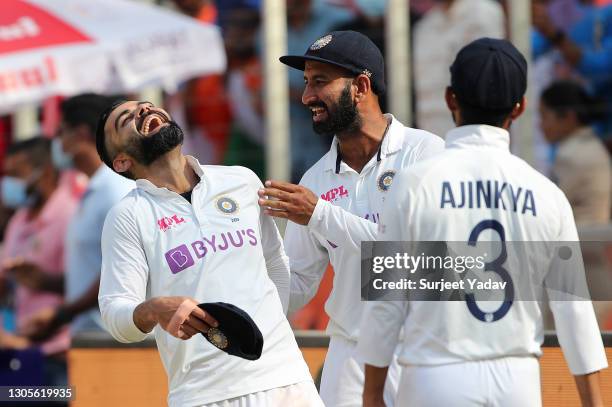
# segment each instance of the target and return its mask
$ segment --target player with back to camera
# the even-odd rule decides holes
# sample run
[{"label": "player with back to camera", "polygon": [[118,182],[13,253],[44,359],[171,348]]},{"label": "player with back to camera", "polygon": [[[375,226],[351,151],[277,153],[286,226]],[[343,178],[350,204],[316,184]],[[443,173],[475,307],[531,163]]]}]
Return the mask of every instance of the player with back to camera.
[{"label": "player with back to camera", "polygon": [[[124,101],[109,108],[101,117],[97,133],[97,147],[102,160],[116,172],[136,180],[136,188],[111,209],[104,225],[102,239],[102,266],[99,301],[103,321],[112,335],[121,342],[141,342],[153,329],[159,352],[169,380],[168,405],[173,406],[246,407],[323,406],[284,313],[288,303],[289,270],[280,235],[272,219],[264,215],[257,204],[257,190],[263,186],[256,175],[246,168],[200,165],[196,158],[182,155],[183,132],[165,111],[147,102]],[[219,350],[232,345],[217,335],[207,341],[198,333],[208,333],[212,326],[223,331],[218,315],[206,313],[197,303],[229,303],[247,313],[263,336],[263,350],[257,360],[247,360]]]},{"label": "player with back to camera", "polygon": [[[447,134],[445,151],[399,174],[381,217],[378,239],[382,241],[413,241],[477,242],[492,239],[509,248],[512,242],[556,242],[579,241],[571,207],[562,191],[546,178],[509,151],[509,126],[525,111],[527,80],[527,61],[509,41],[484,38],[470,43],[459,52],[451,68],[451,85],[447,88],[445,98],[457,126]],[[366,372],[363,405],[367,407],[383,406],[382,390],[389,364],[403,326],[402,350],[398,360],[403,369],[395,405],[408,406],[541,406],[539,358],[543,339],[543,325],[538,301],[523,301],[515,295],[492,309],[466,294],[465,301],[381,301],[371,302],[364,318],[357,350],[358,359],[366,363]],[[576,383],[583,406],[602,406],[598,371],[608,366],[591,301],[552,300],[548,301],[553,312],[558,339]],[[460,205],[462,191],[470,191],[466,184],[478,182],[508,186],[497,196],[502,202],[495,205],[484,199],[468,199]],[[509,255],[487,265],[487,275],[495,274],[507,282],[511,275],[503,270],[510,259]],[[525,258],[530,270],[536,270],[538,258]],[[515,206],[509,191],[523,191]],[[570,279],[584,280],[584,275],[573,269]],[[547,257],[547,266],[558,264],[553,257]]]}]

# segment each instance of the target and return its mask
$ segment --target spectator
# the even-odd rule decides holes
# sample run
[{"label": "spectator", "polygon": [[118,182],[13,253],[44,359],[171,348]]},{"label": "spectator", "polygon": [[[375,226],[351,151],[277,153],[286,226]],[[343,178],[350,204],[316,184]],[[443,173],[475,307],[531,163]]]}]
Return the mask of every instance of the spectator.
[{"label": "spectator", "polygon": [[448,68],[452,63],[456,54],[463,46],[480,37],[504,38],[504,16],[502,8],[498,2],[491,0],[440,0],[414,27],[414,81],[416,97],[416,118],[418,127],[444,137],[447,131],[455,127],[446,105],[444,96],[448,83]]},{"label": "spectator", "polygon": [[[386,50],[385,45],[385,31],[384,27],[385,21],[384,17],[387,0],[343,0],[346,6],[357,15],[356,19],[350,21],[342,24],[335,28],[334,31],[357,31],[367,36],[381,50],[384,59]],[[379,100],[382,111],[387,111],[386,94]]]},{"label": "spectator", "polygon": [[[612,105],[612,6],[606,6],[598,7],[588,0],[582,0],[578,12],[579,18],[568,28],[563,28],[555,25],[549,11],[547,0],[535,0],[532,5],[533,23],[536,30],[532,35],[532,46],[535,59],[547,54],[551,51],[556,51],[565,63],[575,71],[564,75],[566,77],[576,73],[584,80],[590,91],[596,96],[604,98],[609,109]],[[610,149],[612,145],[612,117],[608,116],[603,120],[595,124],[595,128],[599,136],[603,138]]]},{"label": "spectator", "polygon": [[349,30],[359,32],[367,36],[381,50],[384,58],[385,46],[385,38],[384,25],[386,4],[388,0],[333,0],[335,4],[347,8],[356,15],[356,18],[340,25],[333,30],[338,31],[345,31]]},{"label": "spectator", "polygon": [[261,178],[265,176],[264,161],[264,147],[265,143],[262,88],[263,83],[261,62],[256,52],[256,39],[259,27],[259,12],[251,8],[244,7],[227,11],[227,17],[223,24],[224,28],[224,38],[228,60],[227,86],[230,104],[234,121],[230,135],[229,143],[224,161],[225,165],[241,165],[250,168]]},{"label": "spectator", "polygon": [[[61,177],[58,171],[52,166],[49,140],[40,137],[16,143],[8,148],[4,164],[4,177],[1,185],[4,204],[18,209],[10,221],[6,231],[1,257],[3,266],[0,275],[3,280],[11,279],[17,283],[15,298],[17,333],[22,334],[29,318],[44,309],[61,305],[63,300],[64,238],[67,226],[77,207],[78,197],[67,177]],[[67,385],[65,352],[69,347],[68,329],[61,329],[49,339],[39,345],[46,358],[44,366],[45,385],[51,386]]]},{"label": "spectator", "polygon": [[72,337],[79,332],[99,330],[103,328],[97,300],[99,288],[101,261],[101,239],[102,227],[108,210],[134,187],[134,183],[116,174],[103,164],[97,153],[95,141],[95,132],[98,118],[107,106],[111,104],[112,99],[94,94],[85,94],[62,101],[61,112],[62,119],[58,136],[53,140],[52,155],[54,165],[59,169],[76,168],[90,178],[88,186],[80,201],[78,210],[69,224],[65,242],[65,303],[57,307],[43,310],[30,319],[26,330],[32,340],[41,340],[49,337],[65,324],[72,321],[70,328]]},{"label": "spectator", "polygon": [[213,0],[173,0],[174,3],[179,10],[183,13],[197,19],[202,22],[209,23],[215,23],[217,19],[217,9]]},{"label": "spectator", "polygon": [[[201,162],[211,164],[221,164],[226,151],[232,117],[225,86],[223,73],[204,76],[190,80],[186,85],[184,90],[184,98],[187,128],[184,146],[184,152],[196,156]],[[202,23],[213,24],[217,22],[217,8],[212,0],[172,0],[183,13],[195,18]],[[206,44],[203,44],[202,52],[206,52]]]},{"label": "spectator", "polygon": [[545,138],[551,143],[558,144],[552,171],[552,176],[567,197],[572,207],[576,222],[580,224],[608,223],[610,217],[611,201],[611,169],[609,156],[604,146],[589,125],[592,121],[596,113],[601,113],[602,109],[597,107],[593,100],[578,83],[566,81],[560,81],[554,83],[542,93],[540,105],[541,125]]},{"label": "spectator", "polygon": [[218,17],[219,23],[222,29],[226,29],[228,22],[232,19],[232,15],[234,12],[234,10],[240,10],[249,9],[255,11],[259,14],[259,12],[261,5],[261,0],[225,0],[221,1],[217,1],[216,5],[218,13]]},{"label": "spectator", "polygon": [[[314,133],[312,129],[312,114],[302,103],[301,99],[304,86],[303,72],[291,69],[288,73],[289,79],[290,107],[291,160],[292,166],[291,175],[292,181],[297,183],[305,171],[317,161],[326,151],[331,143],[331,139],[327,139]],[[288,34],[288,54],[301,55],[313,42],[336,26],[351,19],[353,15],[347,10],[327,4],[322,0],[287,0]]]},{"label": "spectator", "polygon": [[565,27],[574,25],[578,20],[582,18],[582,13],[581,0],[549,0],[547,6],[549,14],[556,27]]}]

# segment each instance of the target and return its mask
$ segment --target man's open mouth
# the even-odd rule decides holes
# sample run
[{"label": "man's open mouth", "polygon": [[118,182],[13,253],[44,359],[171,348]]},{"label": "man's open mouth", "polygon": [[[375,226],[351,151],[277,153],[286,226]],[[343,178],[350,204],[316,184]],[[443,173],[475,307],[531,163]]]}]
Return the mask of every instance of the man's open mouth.
[{"label": "man's open mouth", "polygon": [[314,121],[318,121],[322,120],[325,116],[327,109],[323,107],[319,106],[311,106],[310,108],[312,115],[312,117]]},{"label": "man's open mouth", "polygon": [[154,133],[160,128],[167,123],[166,118],[161,115],[153,112],[141,118],[138,128],[138,130],[142,135],[146,136]]}]

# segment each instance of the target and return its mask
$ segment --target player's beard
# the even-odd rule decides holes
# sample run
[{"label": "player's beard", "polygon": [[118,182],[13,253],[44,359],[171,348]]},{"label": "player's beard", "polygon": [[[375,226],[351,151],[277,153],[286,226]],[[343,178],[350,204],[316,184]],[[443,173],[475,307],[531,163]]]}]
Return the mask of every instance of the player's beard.
[{"label": "player's beard", "polygon": [[338,99],[333,105],[329,106],[322,103],[314,103],[309,105],[309,107],[321,107],[325,108],[328,116],[326,120],[318,122],[313,121],[313,130],[318,134],[333,136],[342,133],[350,133],[357,130],[361,127],[361,119],[357,110],[357,104],[352,100],[350,88],[351,85],[347,83]]},{"label": "player's beard", "polygon": [[159,158],[179,145],[182,144],[184,137],[183,131],[175,122],[171,121],[168,125],[163,127],[156,133],[148,137],[133,137],[125,148],[125,152],[135,159],[139,163],[145,166],[148,166]]}]

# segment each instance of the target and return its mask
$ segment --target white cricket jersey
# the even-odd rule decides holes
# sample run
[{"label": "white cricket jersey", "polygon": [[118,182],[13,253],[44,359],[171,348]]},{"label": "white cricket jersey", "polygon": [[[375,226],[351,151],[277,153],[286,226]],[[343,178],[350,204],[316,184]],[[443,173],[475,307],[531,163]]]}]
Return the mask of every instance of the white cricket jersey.
[{"label": "white cricket jersey", "polygon": [[[156,325],[154,331],[157,346],[169,380],[168,404],[172,406],[198,406],[247,394],[312,380],[284,313],[278,292],[288,292],[289,270],[280,235],[273,221],[259,209],[257,191],[263,186],[254,173],[244,167],[202,166],[192,157],[186,158],[201,180],[192,191],[191,204],[180,195],[142,179],[136,182],[137,187],[110,211],[104,226],[102,238],[103,258],[99,302],[103,320],[110,333],[121,342],[142,341],[147,335],[141,332],[133,322],[133,312],[137,305],[150,298],[160,296],[189,296],[200,302],[224,302],[234,304],[248,313],[263,334],[264,344],[261,359],[250,361],[223,353],[199,334],[185,341],[174,337]],[[276,287],[271,279],[276,277],[285,275],[284,283]]]},{"label": "white cricket jersey", "polygon": [[[561,190],[522,160],[509,152],[509,133],[501,128],[481,125],[460,127],[448,132],[444,152],[409,169],[396,177],[393,191],[385,206],[381,219],[378,239],[382,241],[467,241],[477,225],[499,223],[507,241],[537,241],[546,242],[579,241],[570,205]],[[486,322],[477,318],[478,313],[469,309],[465,301],[428,302],[396,302],[384,301],[370,302],[363,323],[369,328],[361,335],[357,353],[360,361],[377,366],[387,366],[397,345],[399,330],[403,326],[403,346],[399,360],[404,365],[437,365],[510,356],[540,356],[543,331],[541,312],[538,301],[520,301],[516,298],[504,316],[497,320]],[[557,335],[570,369],[576,375],[592,372],[607,367],[607,361],[591,301],[549,301],[555,320]],[[499,240],[498,231],[483,233],[479,240]],[[473,185],[491,185],[491,191],[485,194]],[[583,274],[570,277],[585,280]],[[539,261],[529,257],[528,262]]]},{"label": "white cricket jersey", "polygon": [[387,118],[391,121],[378,152],[359,173],[342,161],[338,153],[338,141],[334,138],[330,150],[312,167],[305,174],[300,183],[320,197],[308,226],[303,226],[288,222],[285,235],[285,248],[290,260],[291,272],[290,312],[298,309],[307,303],[315,294],[328,263],[332,264],[334,271],[333,288],[324,308],[331,319],[326,330],[329,335],[338,335],[354,341],[358,339],[360,322],[363,310],[360,294],[361,241],[374,240],[383,203],[393,186],[393,178],[398,171],[438,152],[444,148],[442,139],[428,132],[406,127],[388,113]]}]

